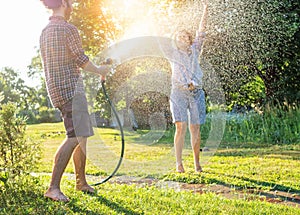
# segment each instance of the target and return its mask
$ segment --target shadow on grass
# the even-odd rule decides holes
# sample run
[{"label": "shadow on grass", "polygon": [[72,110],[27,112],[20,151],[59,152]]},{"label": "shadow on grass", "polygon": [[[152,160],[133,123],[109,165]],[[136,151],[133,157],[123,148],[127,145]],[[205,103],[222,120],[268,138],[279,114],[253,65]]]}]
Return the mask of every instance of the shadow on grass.
[{"label": "shadow on grass", "polygon": [[217,156],[222,156],[226,157],[229,156],[246,157],[265,156],[269,156],[269,158],[279,158],[285,160],[300,160],[300,151],[296,150],[277,150],[273,148],[244,148],[242,149],[226,149],[218,151],[214,154]]},{"label": "shadow on grass", "polygon": [[[217,178],[211,177],[206,177],[204,174],[199,177],[191,177],[188,175],[184,175],[172,174],[163,179],[168,180],[184,183],[197,185],[196,184],[202,185],[204,184],[211,185],[221,185],[230,189],[235,189],[243,192],[252,193],[254,192],[266,197],[271,198],[276,198],[285,199],[286,201],[290,201],[295,203],[300,204],[300,189],[296,189],[289,186],[278,184],[273,182],[269,182],[252,179],[251,178],[219,173],[213,172],[205,171],[205,173],[212,174],[216,174],[222,177],[227,178],[226,181]],[[227,181],[235,181],[240,180],[244,182],[245,185],[238,185]],[[270,192],[263,190],[270,190]]]},{"label": "shadow on grass", "polygon": [[[70,210],[75,213],[82,214],[95,215],[104,214],[106,213],[100,213],[99,211],[95,211],[92,209],[88,209],[79,205],[78,204],[78,200],[73,199],[72,198],[70,202],[66,203],[56,202],[49,199],[47,199],[46,202],[50,205],[55,205],[56,208],[60,203],[61,205],[66,204],[69,209]],[[111,209],[111,211],[115,211],[118,214],[139,215],[141,215],[140,214],[133,211],[124,207],[121,205],[115,202],[113,202],[101,196],[95,195],[90,195],[94,197],[95,197],[95,201],[97,201],[103,205],[104,205]],[[58,214],[61,212],[65,211],[63,210],[55,208],[57,209],[56,210],[52,212],[56,212]]]},{"label": "shadow on grass", "polygon": [[108,207],[109,207],[115,211],[119,214],[138,215],[140,214],[138,213],[137,213],[131,210],[126,208],[121,205],[111,201],[101,196],[97,196],[97,200],[102,204],[104,204]]},{"label": "shadow on grass", "polygon": [[[232,184],[216,179],[208,179],[210,184],[214,184],[213,183],[217,184],[222,185],[228,188],[234,188],[247,193],[256,193],[267,198],[280,199],[282,199],[286,201],[295,203],[300,204],[300,190],[296,189],[286,186],[270,182],[261,181],[248,178],[244,177],[232,176],[234,175],[221,174],[224,175],[224,176],[242,180],[246,182],[250,182],[254,186],[239,186]],[[259,188],[263,186],[271,188],[270,191],[276,191],[272,193],[263,191]],[[282,191],[283,192],[278,192],[278,191]]]},{"label": "shadow on grass", "polygon": [[[249,187],[244,187],[240,186],[240,187],[233,185],[234,184],[225,183],[222,181],[214,179],[214,182],[230,188],[234,187],[247,192],[248,193],[256,193],[267,198],[274,198],[272,199],[278,198],[283,199],[286,201],[295,203],[300,204],[300,191],[299,189],[295,189],[287,186],[281,185],[274,183],[256,180],[244,177],[232,176],[228,176],[235,178],[240,179],[244,181],[249,182],[253,184],[253,186]],[[261,186],[267,187],[271,187],[270,191],[283,191],[280,195],[280,193],[273,194],[269,192],[265,192],[260,190],[261,189],[257,188]],[[293,194],[297,195],[293,197]]]},{"label": "shadow on grass", "polygon": [[[279,190],[281,191],[295,193],[300,194],[300,190],[299,189],[295,189],[290,187],[278,184],[270,182],[261,181],[248,178],[244,177],[232,176],[232,177],[243,180],[244,181],[249,182],[253,184],[257,185],[257,187],[262,186],[267,187],[271,187],[271,190]],[[248,187],[246,188],[250,188],[252,187]],[[254,187],[256,187],[255,185]]]},{"label": "shadow on grass", "polygon": [[[261,181],[245,177],[241,177],[233,175],[224,174],[218,173],[218,175],[222,175],[228,178],[231,178],[233,182],[237,179],[247,182],[252,185],[244,186],[226,182],[222,180],[214,178],[209,178],[202,175],[200,180],[190,180],[184,176],[177,177],[175,181],[182,182],[189,184],[197,185],[198,183],[200,188],[205,184],[213,186],[216,185],[220,185],[226,187],[226,190],[235,190],[241,193],[248,194],[255,194],[261,197],[263,197],[268,201],[272,202],[279,201],[277,202],[284,201],[287,203],[298,204],[300,205],[300,189],[296,189],[291,187],[278,184],[271,182]],[[266,191],[266,188],[270,190],[271,191]],[[210,174],[216,174],[215,172]]]},{"label": "shadow on grass", "polygon": [[[222,175],[226,177],[232,178],[234,181],[234,179],[238,179],[242,180],[246,182],[250,182],[253,186],[240,186],[233,184],[227,183],[223,181],[213,178],[207,178],[204,176],[202,176],[204,181],[207,181],[204,183],[212,184],[214,183],[229,187],[234,187],[240,189],[258,189],[261,187],[271,188],[269,189],[271,190],[275,190],[287,192],[292,193],[296,193],[300,195],[300,190],[298,189],[291,188],[291,187],[278,184],[271,182],[262,181],[251,179],[246,177],[242,177],[233,175],[218,173],[218,175]],[[210,173],[213,174],[217,174],[215,173]],[[208,170],[207,173],[209,173]]]}]

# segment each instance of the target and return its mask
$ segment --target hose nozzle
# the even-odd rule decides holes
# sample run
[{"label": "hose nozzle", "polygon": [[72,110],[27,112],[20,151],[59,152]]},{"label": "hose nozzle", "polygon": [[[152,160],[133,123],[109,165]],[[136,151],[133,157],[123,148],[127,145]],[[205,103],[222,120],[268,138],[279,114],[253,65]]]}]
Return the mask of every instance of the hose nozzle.
[{"label": "hose nozzle", "polygon": [[107,58],[104,63],[105,65],[109,65],[113,64],[113,60],[111,58]]}]

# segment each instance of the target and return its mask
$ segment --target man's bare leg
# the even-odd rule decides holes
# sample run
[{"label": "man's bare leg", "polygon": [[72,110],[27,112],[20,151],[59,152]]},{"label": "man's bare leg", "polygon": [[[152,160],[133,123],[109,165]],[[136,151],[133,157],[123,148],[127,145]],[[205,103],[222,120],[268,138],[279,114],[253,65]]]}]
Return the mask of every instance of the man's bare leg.
[{"label": "man's bare leg", "polygon": [[51,180],[50,185],[44,196],[52,199],[58,201],[64,201],[66,202],[70,200],[61,192],[60,188],[60,184],[63,173],[69,161],[74,150],[74,149],[78,144],[77,138],[66,138],[59,148],[58,149],[55,155],[54,163],[53,167],[52,176]]},{"label": "man's bare leg", "polygon": [[190,128],[191,140],[191,144],[193,151],[194,161],[195,171],[198,172],[202,172],[202,168],[201,168],[199,159],[200,153],[201,133],[200,135],[200,125],[198,124],[191,124],[189,128]]},{"label": "man's bare leg", "polygon": [[175,122],[176,130],[174,137],[175,152],[176,158],[176,168],[177,172],[182,173],[185,171],[182,162],[182,154],[184,143],[185,136],[187,125],[187,123],[185,122]]},{"label": "man's bare leg", "polygon": [[76,178],[76,190],[80,190],[81,191],[90,193],[94,193],[95,189],[88,185],[88,184],[86,180],[85,172],[86,160],[86,150],[87,138],[83,137],[79,137],[81,138],[78,138],[79,144],[75,149],[73,153],[73,160]]}]

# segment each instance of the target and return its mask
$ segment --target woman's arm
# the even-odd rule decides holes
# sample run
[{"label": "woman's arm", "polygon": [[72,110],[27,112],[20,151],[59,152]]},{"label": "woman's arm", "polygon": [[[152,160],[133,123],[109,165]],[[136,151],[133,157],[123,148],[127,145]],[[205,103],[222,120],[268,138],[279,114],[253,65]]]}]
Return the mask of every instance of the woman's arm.
[{"label": "woman's arm", "polygon": [[198,30],[196,32],[195,44],[195,48],[201,53],[202,48],[206,34],[205,32],[206,28],[207,14],[207,1],[209,0],[202,0],[203,7],[203,11],[201,19],[199,25]]},{"label": "woman's arm", "polygon": [[205,32],[206,27],[208,8],[207,10],[208,5],[207,7],[208,3],[206,2],[209,0],[202,0],[203,9],[203,13],[200,21],[198,31],[201,32]]}]

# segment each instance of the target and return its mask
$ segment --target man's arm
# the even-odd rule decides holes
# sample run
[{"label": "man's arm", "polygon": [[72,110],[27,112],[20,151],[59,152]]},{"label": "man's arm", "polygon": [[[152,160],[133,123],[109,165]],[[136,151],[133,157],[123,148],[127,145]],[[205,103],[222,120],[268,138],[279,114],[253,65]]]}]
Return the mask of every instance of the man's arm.
[{"label": "man's arm", "polygon": [[103,65],[97,66],[92,62],[89,60],[87,63],[82,66],[82,69],[89,72],[99,75],[103,76],[102,77],[102,79],[105,79],[105,76],[111,71],[111,67],[108,65]]}]

